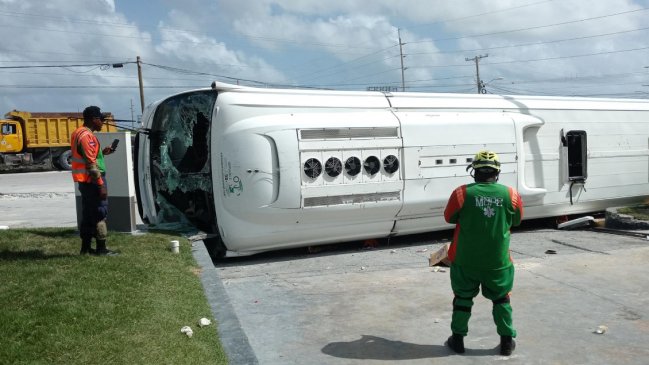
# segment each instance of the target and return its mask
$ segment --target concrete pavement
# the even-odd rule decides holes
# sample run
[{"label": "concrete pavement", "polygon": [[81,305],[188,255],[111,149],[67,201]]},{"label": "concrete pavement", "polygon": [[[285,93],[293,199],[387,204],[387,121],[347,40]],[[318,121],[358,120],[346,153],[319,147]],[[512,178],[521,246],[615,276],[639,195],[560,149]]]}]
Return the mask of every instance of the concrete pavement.
[{"label": "concrete pavement", "polygon": [[[221,287],[218,297],[210,296],[213,285],[204,283],[213,306],[230,306],[229,318],[236,317],[241,330],[235,333],[237,346],[233,363],[254,363],[251,358],[263,364],[452,364],[500,363],[535,364],[646,364],[649,353],[649,285],[645,279],[649,273],[649,248],[643,239],[585,231],[535,230],[514,232],[512,247],[517,270],[512,300],[515,324],[519,333],[517,350],[511,358],[498,355],[498,338],[491,316],[491,302],[480,296],[475,301],[465,355],[455,355],[443,345],[450,333],[451,293],[448,270],[435,272],[427,266],[427,256],[442,245],[443,239],[419,236],[415,242],[408,238],[399,240],[390,247],[372,250],[333,250],[310,255],[295,251],[219,262],[207,274],[213,281],[215,274]],[[599,325],[607,325],[608,331],[604,334],[593,333]],[[225,345],[229,342],[229,331],[220,330]],[[246,339],[254,356],[245,352]],[[544,254],[552,249],[558,254]]]},{"label": "concrete pavement", "polygon": [[74,187],[69,171],[50,171],[48,172],[37,172],[5,174],[0,174],[0,213],[0,226],[7,226],[11,228],[46,227],[76,227],[76,215]]}]

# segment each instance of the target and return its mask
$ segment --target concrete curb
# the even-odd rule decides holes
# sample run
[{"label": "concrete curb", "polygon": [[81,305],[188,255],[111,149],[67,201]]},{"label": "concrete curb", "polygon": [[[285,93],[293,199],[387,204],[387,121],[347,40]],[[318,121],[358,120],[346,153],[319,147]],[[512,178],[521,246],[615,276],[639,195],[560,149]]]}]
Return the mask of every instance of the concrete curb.
[{"label": "concrete curb", "polygon": [[612,207],[606,209],[605,216],[605,227],[610,228],[618,229],[635,230],[649,230],[649,221],[639,220],[635,219],[630,215],[618,213],[618,209],[624,208],[622,207]]},{"label": "concrete curb", "polygon": [[249,343],[247,336],[243,330],[218,273],[202,241],[193,242],[192,251],[194,258],[201,269],[200,279],[215,319],[217,320],[218,331],[222,345],[228,357],[229,364],[258,364],[258,360]]}]

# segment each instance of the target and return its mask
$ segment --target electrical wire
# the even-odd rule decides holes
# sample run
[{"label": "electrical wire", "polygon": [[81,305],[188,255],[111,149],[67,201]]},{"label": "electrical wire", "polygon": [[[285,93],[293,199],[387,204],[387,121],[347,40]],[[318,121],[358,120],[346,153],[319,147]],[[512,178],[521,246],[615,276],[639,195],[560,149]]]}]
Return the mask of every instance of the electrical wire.
[{"label": "electrical wire", "polygon": [[407,53],[408,56],[439,54],[466,53],[469,52],[478,52],[489,51],[497,49],[515,48],[522,47],[534,46],[578,40],[590,39],[595,38],[608,36],[640,31],[649,30],[649,27],[643,27],[629,30],[607,33],[595,35],[578,37],[570,38],[548,41],[517,44],[511,45],[480,48],[474,49],[466,49],[449,51]]},{"label": "electrical wire", "polygon": [[583,22],[617,16],[627,14],[649,10],[649,8],[642,8],[638,9],[615,13],[595,17],[585,18],[563,22],[545,25],[522,28],[488,33],[477,34],[464,36],[443,38],[435,39],[431,40],[413,41],[407,43],[416,43],[439,42],[453,40],[457,40],[471,38],[475,38],[504,34],[519,32],[523,31],[540,29],[576,23]]},{"label": "electrical wire", "polygon": [[[76,67],[109,66],[110,68],[111,64],[109,63],[96,63],[94,64],[79,64],[57,65],[36,65],[14,66],[0,66],[0,69],[19,69],[40,68],[64,68],[62,69]],[[128,64],[136,63],[137,62],[132,62],[120,62],[121,65]],[[118,64],[117,62],[112,64]]]}]

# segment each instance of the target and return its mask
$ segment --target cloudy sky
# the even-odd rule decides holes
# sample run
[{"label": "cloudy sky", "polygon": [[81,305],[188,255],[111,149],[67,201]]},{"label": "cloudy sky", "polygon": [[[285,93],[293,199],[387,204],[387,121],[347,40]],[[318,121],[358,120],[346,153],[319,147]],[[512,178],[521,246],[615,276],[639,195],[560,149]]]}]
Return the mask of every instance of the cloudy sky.
[{"label": "cloudy sky", "polygon": [[649,0],[246,0],[0,0],[0,113],[15,109],[33,111],[78,111],[93,103],[125,120],[140,113],[136,57],[141,56],[145,104],[181,91],[209,86],[213,80],[259,86],[281,86],[354,90],[388,86],[414,92],[477,92],[475,57],[479,57],[479,73],[489,93],[503,94],[574,95],[648,98],[649,86]]}]

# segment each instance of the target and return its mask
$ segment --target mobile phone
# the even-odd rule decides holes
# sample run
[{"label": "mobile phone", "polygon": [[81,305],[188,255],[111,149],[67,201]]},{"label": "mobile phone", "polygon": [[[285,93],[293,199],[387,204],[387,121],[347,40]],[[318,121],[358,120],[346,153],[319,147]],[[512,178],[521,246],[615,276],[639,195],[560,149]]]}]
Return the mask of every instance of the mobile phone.
[{"label": "mobile phone", "polygon": [[113,153],[116,149],[119,143],[119,139],[114,139],[110,147],[110,148]]}]

